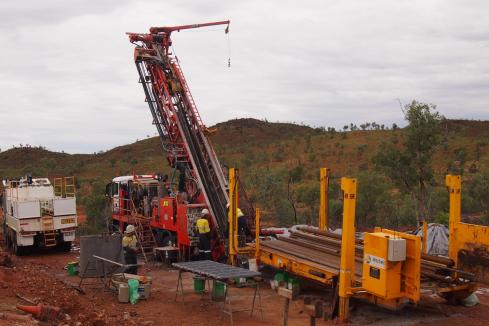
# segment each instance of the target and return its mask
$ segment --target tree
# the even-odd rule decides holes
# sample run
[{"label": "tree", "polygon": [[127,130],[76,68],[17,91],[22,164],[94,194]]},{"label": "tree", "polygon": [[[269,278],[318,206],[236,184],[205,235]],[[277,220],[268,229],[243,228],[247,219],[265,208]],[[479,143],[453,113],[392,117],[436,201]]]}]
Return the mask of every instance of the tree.
[{"label": "tree", "polygon": [[389,226],[396,225],[398,221],[393,220],[394,215],[394,201],[389,192],[390,186],[388,182],[386,182],[385,177],[372,171],[367,172],[360,172],[358,175],[358,187],[362,190],[358,192],[357,201],[357,218],[358,226],[363,227],[371,227],[377,225]]},{"label": "tree", "polygon": [[108,214],[108,209],[107,200],[105,196],[105,187],[103,183],[98,181],[91,185],[91,194],[82,198],[81,201],[85,208],[85,211],[87,216],[87,220],[79,230],[80,233],[85,234],[94,234],[99,233],[104,230],[107,226],[106,221]]},{"label": "tree", "polygon": [[374,157],[374,162],[379,169],[383,170],[386,175],[402,190],[410,194],[416,203],[416,213],[418,224],[425,220],[427,216],[427,198],[432,182],[434,173],[432,165],[432,161],[433,155],[437,147],[441,142],[441,130],[440,123],[443,117],[436,111],[436,106],[414,101],[406,106],[404,112],[408,125],[404,130],[402,137],[402,146],[396,146],[395,144],[386,142],[381,143],[378,151]]},{"label": "tree", "polygon": [[464,195],[462,198],[469,196],[473,198],[475,202],[473,206],[475,211],[481,211],[486,214],[489,214],[489,171],[485,171],[487,172],[475,175],[473,179],[468,183],[467,188],[467,194],[464,193]]},{"label": "tree", "polygon": [[305,224],[310,224],[318,217],[319,209],[319,204],[320,190],[317,184],[306,184],[298,187],[297,192],[297,198],[298,202],[302,204],[303,208],[303,214]]},{"label": "tree", "polygon": [[297,197],[294,185],[302,180],[304,173],[304,169],[300,162],[298,162],[298,165],[290,170],[289,171],[288,181],[287,186],[287,198],[293,210],[294,216],[294,224],[298,224],[297,215]]},{"label": "tree", "polygon": [[265,167],[252,169],[247,172],[248,178],[246,179],[246,183],[253,191],[249,194],[258,202],[267,203],[267,210],[263,212],[263,217],[265,220],[268,216],[278,218],[278,222],[283,225],[286,225],[293,221],[293,212],[287,196],[287,180],[289,172],[288,170],[280,169],[273,169],[269,166]]}]

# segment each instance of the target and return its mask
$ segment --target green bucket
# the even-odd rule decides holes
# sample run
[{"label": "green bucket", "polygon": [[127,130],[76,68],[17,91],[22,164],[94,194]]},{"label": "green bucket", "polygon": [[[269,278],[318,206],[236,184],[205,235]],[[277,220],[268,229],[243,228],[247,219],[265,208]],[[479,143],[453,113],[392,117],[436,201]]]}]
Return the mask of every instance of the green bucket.
[{"label": "green bucket", "polygon": [[201,294],[202,293],[205,291],[205,278],[198,276],[194,276],[193,281],[194,279],[194,292],[197,293]]},{"label": "green bucket", "polygon": [[300,286],[299,280],[297,278],[289,277],[287,285],[287,288],[290,290],[294,290],[295,288],[299,288]]},{"label": "green bucket", "polygon": [[212,295],[212,299],[215,301],[223,301],[225,296],[226,283],[214,280],[213,283]]},{"label": "green bucket", "polygon": [[279,272],[275,274],[274,279],[276,282],[280,284],[282,282],[283,282],[287,283],[288,279],[288,274],[284,272]]},{"label": "green bucket", "polygon": [[78,262],[70,262],[67,264],[67,268],[68,274],[69,276],[73,276],[78,275]]}]

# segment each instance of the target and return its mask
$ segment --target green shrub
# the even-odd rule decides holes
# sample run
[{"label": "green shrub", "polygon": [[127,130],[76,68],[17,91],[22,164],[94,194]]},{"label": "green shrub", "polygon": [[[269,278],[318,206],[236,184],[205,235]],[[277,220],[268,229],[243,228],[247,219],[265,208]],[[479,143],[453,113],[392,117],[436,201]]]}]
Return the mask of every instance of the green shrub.
[{"label": "green shrub", "polygon": [[434,217],[433,221],[436,223],[442,224],[448,226],[449,222],[449,213],[447,212],[439,211]]}]

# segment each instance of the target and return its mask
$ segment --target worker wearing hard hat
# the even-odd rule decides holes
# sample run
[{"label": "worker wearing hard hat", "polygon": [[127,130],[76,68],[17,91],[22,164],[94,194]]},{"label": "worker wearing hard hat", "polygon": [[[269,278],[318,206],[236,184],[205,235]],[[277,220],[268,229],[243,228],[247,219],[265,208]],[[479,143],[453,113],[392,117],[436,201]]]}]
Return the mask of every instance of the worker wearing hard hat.
[{"label": "worker wearing hard hat", "polygon": [[137,238],[135,234],[135,229],[134,225],[129,224],[126,228],[122,241],[122,245],[124,252],[125,265],[132,265],[128,267],[124,272],[132,274],[137,274]]},{"label": "worker wearing hard hat", "polygon": [[[245,246],[247,236],[251,234],[247,222],[247,218],[239,207],[236,210],[237,224],[238,242],[238,246],[242,247]],[[229,213],[229,211],[230,206],[229,202],[226,206],[226,207]],[[229,231],[229,227],[228,225],[228,229]]]},{"label": "worker wearing hard hat", "polygon": [[199,251],[201,260],[210,260],[211,258],[210,237],[210,233],[209,220],[210,214],[208,209],[203,209],[201,212],[201,216],[196,222],[196,226],[197,232],[199,236]]},{"label": "worker wearing hard hat", "polygon": [[237,218],[238,234],[238,244],[240,247],[244,247],[246,243],[246,238],[249,232],[248,226],[247,224],[247,220],[244,214],[240,208],[237,208],[237,212],[236,214]]}]

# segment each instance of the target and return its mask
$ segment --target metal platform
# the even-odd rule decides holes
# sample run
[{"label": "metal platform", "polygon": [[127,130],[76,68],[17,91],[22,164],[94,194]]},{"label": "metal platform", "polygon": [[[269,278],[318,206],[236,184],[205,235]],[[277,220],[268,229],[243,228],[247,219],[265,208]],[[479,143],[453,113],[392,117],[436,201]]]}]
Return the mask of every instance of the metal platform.
[{"label": "metal platform", "polygon": [[[183,304],[184,302],[184,293],[182,273],[188,272],[205,277],[205,282],[211,279],[222,282],[229,279],[238,278],[250,278],[260,276],[261,273],[242,268],[207,260],[201,261],[193,261],[189,262],[173,263],[172,266],[179,269],[179,274],[175,297],[175,302],[180,294]],[[263,322],[263,311],[261,303],[261,296],[259,290],[259,283],[252,280],[253,281],[246,282],[244,286],[252,287],[254,290],[250,308],[240,309],[233,309],[231,302],[232,301],[228,284],[225,287],[224,301],[221,308],[222,313],[229,315],[231,325],[233,325],[233,314],[237,312],[250,312],[251,317],[253,317],[254,311],[259,311]]]},{"label": "metal platform", "polygon": [[173,263],[172,266],[181,270],[204,276],[210,278],[218,280],[224,280],[232,278],[247,278],[261,276],[261,273],[242,268],[207,260],[202,261],[198,261],[184,262]]}]

